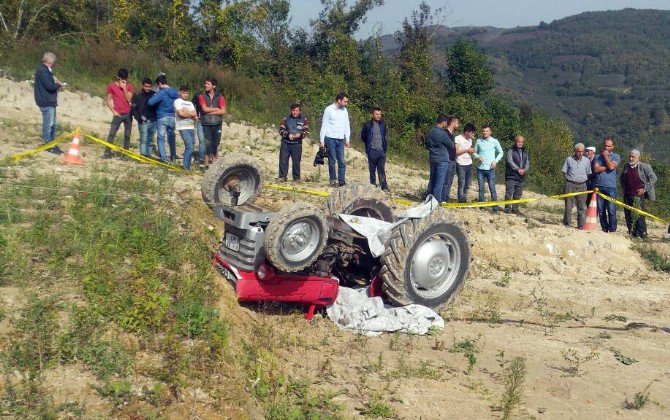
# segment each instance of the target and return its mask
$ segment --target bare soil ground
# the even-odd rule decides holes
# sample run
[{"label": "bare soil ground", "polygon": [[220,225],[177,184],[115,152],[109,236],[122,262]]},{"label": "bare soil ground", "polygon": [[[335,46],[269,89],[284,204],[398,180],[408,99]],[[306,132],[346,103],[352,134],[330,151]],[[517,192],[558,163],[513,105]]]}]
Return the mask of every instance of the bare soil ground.
[{"label": "bare soil ground", "polygon": [[[444,331],[425,337],[395,335],[367,338],[339,331],[328,319],[318,316],[311,322],[304,321],[299,312],[236,305],[232,287],[225,286],[220,306],[226,319],[232,320],[231,343],[255,340],[274,352],[273,366],[289,378],[307,381],[311,390],[332,396],[332,401],[343,405],[340,413],[344,418],[381,414],[397,418],[500,418],[501,399],[505,391],[504,369],[515,355],[526,359],[525,383],[520,405],[513,415],[523,418],[604,418],[621,417],[668,418],[667,397],[670,393],[670,306],[670,277],[665,273],[654,271],[633,247],[637,244],[627,237],[622,219],[618,233],[584,232],[561,226],[562,202],[546,198],[523,208],[524,218],[475,209],[453,210],[467,232],[472,245],[473,258],[467,284],[444,315],[448,322]],[[0,78],[0,159],[39,145],[40,116],[29,85]],[[101,161],[102,147],[84,141],[82,148],[85,166],[62,166],[57,156],[41,152],[15,168],[16,184],[24,181],[37,172],[75,180],[93,169],[114,174],[142,164],[116,159]],[[260,158],[269,181],[276,176],[279,143],[275,128],[252,127],[240,122],[224,126],[223,151],[242,151]],[[61,123],[98,135],[106,133],[110,116],[101,99],[77,92],[62,92],[59,96],[58,118]],[[212,231],[212,250],[223,227],[206,208],[199,193],[200,177],[174,174],[167,177],[172,186],[171,201],[190,207]],[[87,399],[101,416],[108,404],[97,399],[82,371],[75,366],[51,375],[54,397]],[[427,181],[427,171],[411,169],[391,163],[386,165],[393,196],[417,200]],[[303,153],[303,187],[327,190],[327,168],[311,166],[317,146],[306,146]],[[323,198],[267,189],[259,203],[275,210],[292,201],[322,202]],[[366,157],[356,150],[347,151],[347,182],[367,182]],[[649,245],[667,258],[670,254],[670,244],[661,240],[666,227],[650,221]],[[200,418],[260,416],[253,405],[222,413],[202,408]],[[3,288],[0,298],[8,309],[20,304],[16,289]],[[639,411],[623,405],[645,391],[650,398]],[[0,337],[7,338],[6,322],[1,322]],[[173,411],[173,418],[192,411]],[[133,145],[137,144],[137,132],[133,130]],[[542,197],[529,191],[525,196]],[[255,384],[243,384],[247,391]],[[632,323],[646,324],[637,329]]]}]

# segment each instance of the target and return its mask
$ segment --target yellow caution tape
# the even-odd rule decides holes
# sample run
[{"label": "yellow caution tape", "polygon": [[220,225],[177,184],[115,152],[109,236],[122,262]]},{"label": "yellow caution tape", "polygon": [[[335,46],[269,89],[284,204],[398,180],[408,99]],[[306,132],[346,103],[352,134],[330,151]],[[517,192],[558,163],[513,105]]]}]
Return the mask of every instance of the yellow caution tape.
[{"label": "yellow caution tape", "polygon": [[613,202],[617,205],[625,208],[641,215],[666,224],[670,224],[669,222],[665,220],[651,214],[635,207],[628,205],[620,201],[606,195],[600,192],[597,192],[598,196],[599,196],[606,200]]},{"label": "yellow caution tape", "polygon": [[30,156],[49,149],[56,146],[65,139],[66,139],[74,135],[78,130],[78,129],[71,132],[62,135],[53,140],[38,147],[15,155],[4,158],[0,160],[9,160],[18,161]]},{"label": "yellow caution tape", "polygon": [[202,176],[202,173],[194,171],[189,171],[177,166],[171,165],[167,163],[147,157],[141,155],[108,142],[85,133],[83,133],[84,136],[113,150],[117,151],[134,160],[145,163],[164,168],[170,170],[185,174],[196,175]]},{"label": "yellow caution tape", "polygon": [[269,188],[278,190],[294,192],[313,195],[324,197],[330,196],[330,192],[307,189],[296,187],[285,186],[276,184],[266,184],[265,186]]}]

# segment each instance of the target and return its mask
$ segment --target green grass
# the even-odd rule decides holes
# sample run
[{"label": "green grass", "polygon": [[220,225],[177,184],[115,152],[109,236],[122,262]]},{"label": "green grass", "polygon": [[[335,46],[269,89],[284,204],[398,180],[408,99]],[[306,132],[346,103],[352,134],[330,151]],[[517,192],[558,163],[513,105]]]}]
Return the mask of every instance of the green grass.
[{"label": "green grass", "polygon": [[[167,176],[159,171],[153,181],[146,181],[146,174],[131,172],[111,178],[95,175],[70,183],[53,174],[31,174],[20,180],[10,179],[4,166],[0,181],[0,285],[18,287],[24,304],[9,320],[16,332],[1,358],[6,384],[0,392],[0,403],[7,412],[18,417],[64,417],[85,409],[78,404],[55,405],[42,383],[44,371],[79,362],[101,382],[94,387],[99,395],[120,407],[126,403],[158,405],[163,387],[178,396],[180,389],[198,382],[206,391],[212,371],[222,370],[229,329],[216,310],[219,289],[210,265],[209,234],[192,226],[186,208],[180,208],[160,198],[166,195]],[[135,370],[139,348],[145,353],[158,355],[159,363],[143,367],[143,375],[156,382],[158,391],[136,396],[129,391],[137,379]],[[116,416],[120,413],[97,413]]]},{"label": "green grass", "polygon": [[643,259],[647,261],[653,268],[654,270],[662,272],[670,273],[670,258],[663,256],[650,246],[638,245],[633,248],[639,252]]}]

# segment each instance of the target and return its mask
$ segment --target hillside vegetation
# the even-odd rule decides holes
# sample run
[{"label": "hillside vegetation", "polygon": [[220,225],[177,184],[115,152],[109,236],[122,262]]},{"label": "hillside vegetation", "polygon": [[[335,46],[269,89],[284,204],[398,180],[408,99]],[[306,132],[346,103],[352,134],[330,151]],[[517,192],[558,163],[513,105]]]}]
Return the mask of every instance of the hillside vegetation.
[{"label": "hillside vegetation", "polygon": [[[667,75],[670,68],[670,11],[625,9],[616,11],[588,12],[532,27],[509,29],[486,27],[436,28],[434,47],[437,71],[444,71],[443,51],[461,37],[473,41],[486,52],[494,69],[496,80],[504,90],[530,106],[547,110],[551,115],[563,119],[574,130],[576,139],[587,144],[598,144],[605,135],[612,135],[623,147],[638,147],[659,162],[670,164],[670,122],[668,118],[670,85]],[[384,51],[389,54],[398,53],[393,37],[387,36],[383,38]]]}]

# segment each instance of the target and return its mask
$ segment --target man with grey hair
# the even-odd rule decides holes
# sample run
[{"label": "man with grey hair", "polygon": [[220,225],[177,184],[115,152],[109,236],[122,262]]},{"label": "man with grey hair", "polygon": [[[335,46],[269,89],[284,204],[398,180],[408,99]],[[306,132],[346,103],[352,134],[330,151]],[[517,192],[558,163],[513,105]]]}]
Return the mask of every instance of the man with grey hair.
[{"label": "man with grey hair", "polygon": [[[60,82],[53,74],[53,67],[57,57],[51,52],[46,52],[43,56],[41,65],[36,70],[34,80],[34,95],[35,101],[41,112],[42,116],[42,135],[44,143],[48,143],[55,139],[57,124],[56,117],[57,95],[59,89],[66,84]],[[54,146],[46,151],[56,154],[62,154],[63,152],[58,146]]]},{"label": "man with grey hair", "polygon": [[[646,212],[648,201],[655,201],[655,192],[654,188],[657,178],[650,164],[640,162],[640,151],[637,149],[632,149],[629,154],[629,160],[624,166],[621,174],[620,179],[624,194],[624,203],[630,206],[637,207]],[[644,239],[647,237],[647,230],[645,217],[640,214],[634,222],[633,220],[632,210],[624,209],[625,218],[629,234],[633,237],[638,237]]]},{"label": "man with grey hair", "polygon": [[[590,174],[592,173],[590,160],[583,156],[585,148],[582,143],[577,143],[574,147],[574,154],[566,158],[562,170],[566,179],[565,193],[569,193],[587,191],[586,183]],[[580,230],[585,223],[586,195],[584,194],[565,198],[565,206],[563,220],[565,226],[571,226],[571,222],[572,210],[576,202],[577,206],[578,220],[577,226]]]}]

